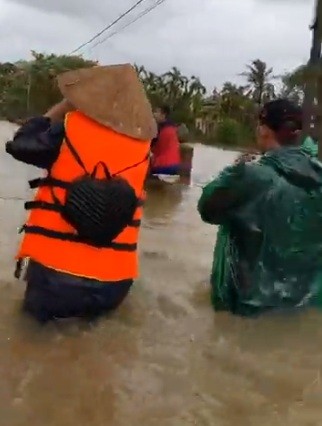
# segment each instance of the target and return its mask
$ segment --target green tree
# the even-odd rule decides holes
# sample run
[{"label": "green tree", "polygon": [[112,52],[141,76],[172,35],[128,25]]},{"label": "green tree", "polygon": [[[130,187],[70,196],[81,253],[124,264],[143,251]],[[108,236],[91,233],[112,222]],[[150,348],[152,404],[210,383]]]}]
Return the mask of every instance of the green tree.
[{"label": "green tree", "polygon": [[306,76],[309,68],[305,65],[301,65],[291,72],[287,73],[281,77],[282,85],[281,96],[289,99],[297,103],[301,103],[303,101],[306,82]]},{"label": "green tree", "polygon": [[227,81],[223,86],[223,87],[220,93],[219,102],[219,117],[222,119],[229,117],[239,122],[245,126],[250,129],[255,125],[254,120],[257,115],[257,105],[249,95],[249,90],[243,86],[238,86],[233,84]]},{"label": "green tree", "polygon": [[245,99],[246,98],[244,92],[245,88],[241,86],[237,86],[230,82],[225,82],[222,89],[220,93],[220,108],[219,112],[221,117],[229,116],[233,118],[240,118],[240,117]]},{"label": "green tree", "polygon": [[41,114],[54,103],[61,99],[61,95],[56,82],[57,75],[64,71],[92,66],[97,63],[85,60],[78,56],[58,56],[53,54],[47,55],[32,51],[32,59],[29,61],[20,61],[14,64],[0,64],[0,115],[9,118],[21,118],[29,116]]},{"label": "green tree", "polygon": [[240,74],[246,78],[247,82],[247,89],[249,89],[249,94],[258,105],[261,105],[265,102],[274,98],[275,96],[275,88],[272,82],[273,76],[273,69],[267,66],[267,64],[259,59],[251,61],[251,64],[247,65],[247,71]]},{"label": "green tree", "polygon": [[193,76],[189,78],[181,73],[179,69],[174,67],[168,72],[160,75],[147,71],[144,67],[136,65],[136,69],[153,107],[163,104],[169,105],[173,112],[173,118],[176,122],[187,124],[190,128],[194,126],[194,122],[202,107],[202,103],[206,90],[198,77]]},{"label": "green tree", "polygon": [[[233,146],[239,144],[251,145],[257,115],[258,105],[275,96],[272,71],[265,63],[259,60],[255,60],[248,66],[247,71],[243,74],[247,80],[247,85],[239,86],[229,82],[224,83],[221,91],[215,90],[211,96],[207,96],[205,87],[197,76],[188,77],[175,67],[163,74],[157,74],[148,70],[143,66],[135,65],[136,70],[142,82],[153,107],[168,103],[173,112],[173,119],[178,124],[184,124],[193,135],[202,136],[201,129],[207,133],[208,142]],[[33,51],[31,61],[19,61],[15,63],[0,63],[0,116],[15,119],[41,114],[57,101],[61,99],[61,95],[57,86],[57,75],[64,71],[86,67],[95,66],[96,62],[88,61],[79,56],[47,55]],[[303,89],[300,69],[283,77],[283,87],[290,94]],[[198,129],[195,128],[198,119]]]}]

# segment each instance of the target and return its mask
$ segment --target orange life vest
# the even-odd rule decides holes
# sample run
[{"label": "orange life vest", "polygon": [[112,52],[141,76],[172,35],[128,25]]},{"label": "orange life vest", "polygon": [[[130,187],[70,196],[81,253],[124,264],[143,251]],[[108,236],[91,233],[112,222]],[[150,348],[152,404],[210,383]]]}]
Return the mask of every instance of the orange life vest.
[{"label": "orange life vest", "polygon": [[88,170],[92,171],[96,164],[101,161],[106,164],[112,174],[138,163],[140,164],[119,174],[133,187],[138,198],[142,201],[137,208],[131,224],[122,231],[109,247],[97,248],[78,241],[74,238],[76,234],[74,229],[62,217],[55,207],[52,191],[60,202],[64,203],[66,195],[66,184],[85,174],[64,141],[61,146],[60,153],[46,178],[31,181],[29,186],[38,188],[34,201],[26,203],[25,208],[31,210],[28,220],[22,229],[25,233],[17,257],[19,259],[29,257],[39,263],[56,270],[74,275],[96,279],[100,281],[117,281],[136,278],[138,273],[138,263],[137,246],[144,193],[143,187],[148,167],[148,157],[150,146],[150,141],[140,141],[115,132],[95,122],[79,112],[72,112],[67,115],[65,123],[65,130],[66,136],[72,143]]}]

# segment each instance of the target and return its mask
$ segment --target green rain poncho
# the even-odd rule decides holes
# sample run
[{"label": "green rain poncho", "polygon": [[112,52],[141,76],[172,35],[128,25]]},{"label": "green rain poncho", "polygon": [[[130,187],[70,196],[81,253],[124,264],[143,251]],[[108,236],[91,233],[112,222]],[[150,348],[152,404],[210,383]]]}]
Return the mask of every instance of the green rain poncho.
[{"label": "green rain poncho", "polygon": [[242,163],[228,167],[213,181],[204,188],[198,206],[199,213],[205,222],[221,225],[218,233],[211,276],[212,294],[212,302],[215,310],[227,310],[240,315],[256,315],[272,309],[285,309],[311,305],[322,306],[322,164],[308,155],[300,148],[283,148],[267,153],[256,162]]},{"label": "green rain poncho", "polygon": [[318,155],[318,144],[309,136],[307,137],[306,137],[302,145],[302,147],[303,151],[310,155],[314,157],[317,157]]}]

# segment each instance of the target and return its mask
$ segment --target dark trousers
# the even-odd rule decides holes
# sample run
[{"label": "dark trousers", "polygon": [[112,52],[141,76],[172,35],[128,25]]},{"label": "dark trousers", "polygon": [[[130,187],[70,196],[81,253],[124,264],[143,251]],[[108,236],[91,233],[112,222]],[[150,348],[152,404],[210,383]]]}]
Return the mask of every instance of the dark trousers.
[{"label": "dark trousers", "polygon": [[157,167],[153,168],[149,171],[151,175],[156,174],[173,175],[178,175],[180,172],[180,165],[171,165],[173,166]]},{"label": "dark trousers", "polygon": [[128,293],[133,283],[132,279],[113,283],[107,283],[75,276],[53,270],[33,261],[30,261],[26,276],[27,286],[23,306],[24,310],[41,322],[46,322],[55,319],[77,317],[93,319],[109,311],[116,309],[122,302]]}]

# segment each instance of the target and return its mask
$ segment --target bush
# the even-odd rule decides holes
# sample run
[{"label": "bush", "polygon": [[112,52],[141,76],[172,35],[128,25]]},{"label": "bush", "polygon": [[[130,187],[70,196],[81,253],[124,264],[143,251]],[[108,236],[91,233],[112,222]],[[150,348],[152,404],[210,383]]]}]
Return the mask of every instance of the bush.
[{"label": "bush", "polygon": [[24,118],[37,115],[44,113],[47,109],[55,103],[61,100],[62,96],[57,84],[56,76],[65,71],[75,69],[94,66],[95,62],[89,61],[77,56],[59,56],[52,54],[48,55],[32,52],[32,59],[29,61],[20,61],[14,64],[0,63],[0,116],[5,117],[11,120],[18,118]]},{"label": "bush", "polygon": [[255,145],[255,130],[246,125],[235,120],[227,117],[218,123],[215,134],[213,135],[212,140],[217,144],[221,146],[234,147],[249,147]]},{"label": "bush", "polygon": [[220,122],[218,124],[216,130],[215,138],[217,143],[221,145],[234,146],[241,144],[241,135],[242,131],[240,123],[233,119],[229,118],[225,118]]},{"label": "bush", "polygon": [[256,136],[255,127],[253,128],[243,125],[241,125],[241,128],[240,141],[239,145],[243,145],[247,147],[251,146],[256,144]]}]

